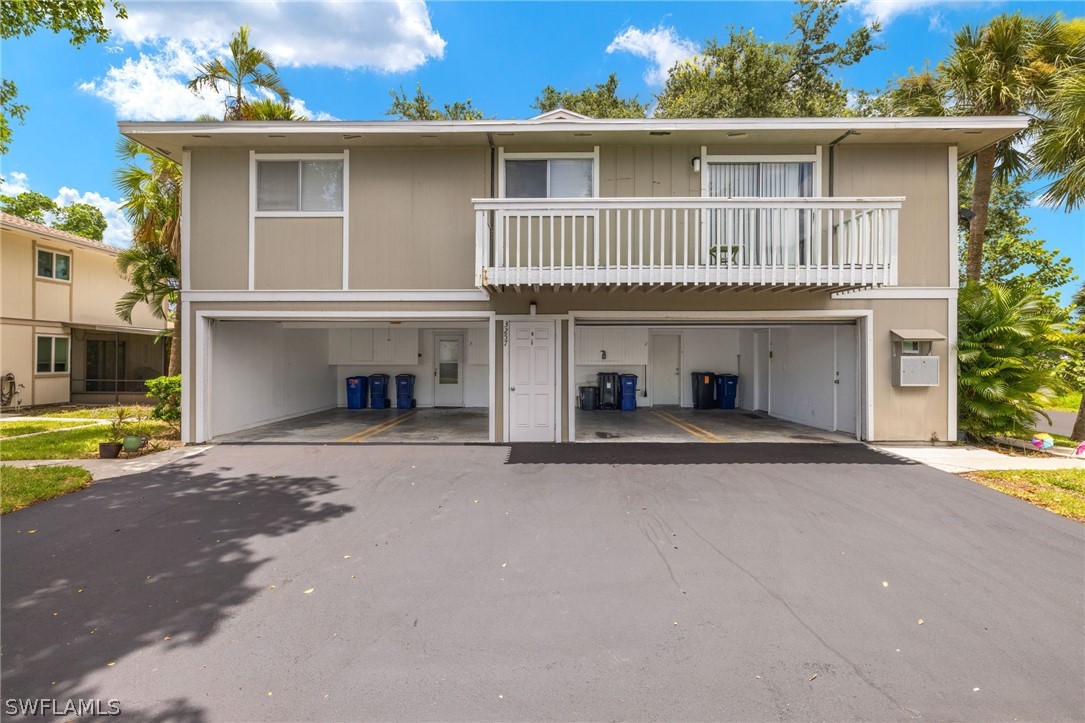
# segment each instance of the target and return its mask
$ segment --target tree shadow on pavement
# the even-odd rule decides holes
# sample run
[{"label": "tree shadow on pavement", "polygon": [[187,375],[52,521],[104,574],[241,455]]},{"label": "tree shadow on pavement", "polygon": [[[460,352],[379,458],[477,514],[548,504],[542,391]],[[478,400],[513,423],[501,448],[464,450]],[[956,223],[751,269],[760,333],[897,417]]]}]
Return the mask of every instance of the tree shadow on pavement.
[{"label": "tree shadow on pavement", "polygon": [[[347,515],[354,508],[319,499],[340,489],[332,480],[320,477],[236,475],[199,457],[147,473],[105,481],[80,492],[6,516],[0,534],[3,574],[0,590],[3,617],[2,666],[2,698],[101,699],[113,698],[108,690],[98,690],[90,676],[106,670],[109,664],[151,646],[194,646],[209,638],[232,612],[263,589],[250,583],[251,574],[269,560],[255,557],[252,538],[282,536]],[[154,713],[123,708],[124,715],[142,719],[201,721],[206,713],[191,700],[176,698]]]}]

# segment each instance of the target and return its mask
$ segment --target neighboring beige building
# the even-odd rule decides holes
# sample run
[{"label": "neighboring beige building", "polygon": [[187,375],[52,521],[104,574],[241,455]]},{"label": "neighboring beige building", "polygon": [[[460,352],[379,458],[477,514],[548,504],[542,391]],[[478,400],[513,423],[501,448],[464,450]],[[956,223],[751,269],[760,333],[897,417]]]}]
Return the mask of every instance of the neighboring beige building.
[{"label": "neighboring beige building", "polygon": [[638,406],[693,405],[692,372],[707,371],[739,374],[738,407],[868,440],[948,440],[956,438],[956,399],[957,169],[959,160],[1022,129],[1027,119],[1017,117],[597,120],[559,111],[522,121],[122,123],[120,132],[183,163],[185,183],[183,225],[184,439],[192,443],[345,404],[343,378],[352,374],[414,372],[418,407],[488,407],[490,441],[560,441],[577,439],[577,389],[605,370],[636,373]]},{"label": "neighboring beige building", "polygon": [[137,305],[131,326],[121,321],[114,312],[115,303],[131,286],[115,271],[116,248],[0,212],[0,376],[13,375],[3,386],[16,392],[4,408],[61,403],[98,403],[146,401],[143,381],[164,374],[166,344],[155,342],[155,335],[165,327],[163,321],[154,318],[145,304]]}]

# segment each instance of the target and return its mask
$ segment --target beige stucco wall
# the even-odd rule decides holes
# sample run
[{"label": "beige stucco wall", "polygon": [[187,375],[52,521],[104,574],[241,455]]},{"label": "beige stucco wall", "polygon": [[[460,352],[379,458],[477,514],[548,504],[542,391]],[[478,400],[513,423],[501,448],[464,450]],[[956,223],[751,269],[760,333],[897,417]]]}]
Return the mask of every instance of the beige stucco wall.
[{"label": "beige stucco wall", "polygon": [[[95,251],[76,249],[73,260],[71,289],[72,297],[72,323],[114,326],[123,326],[124,322],[116,315],[115,304],[132,287],[115,269],[115,256]],[[146,304],[139,303],[132,312],[132,326],[143,328],[163,328],[163,322],[155,318]]]},{"label": "beige stucco wall", "polygon": [[474,286],[474,247],[475,219],[470,199],[489,196],[488,151],[483,148],[454,149],[412,148],[351,149],[350,198],[350,287],[357,289],[441,289],[470,288]]},{"label": "beige stucco wall", "polygon": [[29,319],[33,317],[34,250],[31,242],[24,237],[3,231],[0,235],[0,317]]},{"label": "beige stucco wall", "polygon": [[899,286],[948,286],[950,253],[956,253],[956,245],[949,243],[949,181],[948,146],[925,146],[891,147],[843,144],[836,149],[834,194],[838,196],[906,196],[900,213],[899,260]]},{"label": "beige stucco wall", "polygon": [[247,287],[248,266],[249,155],[247,150],[212,149],[192,152],[188,186],[191,190],[190,217],[187,221],[191,238],[190,267],[185,271],[187,288],[196,289],[241,289]]},{"label": "beige stucco wall", "polygon": [[343,258],[343,220],[339,218],[257,218],[254,225],[255,269],[254,281],[256,289],[341,289]]}]

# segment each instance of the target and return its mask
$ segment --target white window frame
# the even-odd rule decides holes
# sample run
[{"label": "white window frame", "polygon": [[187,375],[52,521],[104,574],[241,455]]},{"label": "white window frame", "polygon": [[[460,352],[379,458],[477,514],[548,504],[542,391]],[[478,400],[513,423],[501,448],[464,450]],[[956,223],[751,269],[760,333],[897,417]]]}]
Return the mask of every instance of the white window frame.
[{"label": "white window frame", "polygon": [[[71,375],[72,353],[71,337],[66,335],[44,334],[35,334],[34,351],[34,374],[39,376],[50,375]],[[38,371],[38,341],[43,338],[51,340],[50,345],[49,371]],[[68,346],[67,357],[65,363],[66,369],[61,371],[56,370],[56,339],[62,339],[68,341]]]},{"label": "white window frame", "polygon": [[[506,152],[502,146],[498,148],[498,198],[506,198],[506,160],[589,160],[593,160],[592,181],[592,198],[600,198],[599,146],[594,146],[592,151],[576,152]],[[549,191],[549,166],[548,168],[548,193]]]},{"label": "white window frame", "polygon": [[[35,250],[34,260],[35,276],[38,279],[43,279],[60,283],[71,284],[73,254],[69,252],[56,250],[50,248],[37,246]],[[53,255],[52,275],[47,276],[39,273],[38,266],[38,254],[45,252]],[[56,278],[56,256],[63,256],[68,258],[68,279]]]},{"label": "white window frame", "polygon": [[[342,255],[342,290],[349,290],[349,239],[350,165],[349,148],[340,152],[330,153],[260,153],[250,149],[249,172],[248,262],[248,290],[255,290],[255,222],[257,218],[341,218],[343,222]],[[343,193],[342,211],[257,211],[257,161],[298,161],[300,166],[300,161],[333,161],[338,159],[343,165],[342,195]]]},{"label": "white window frame", "polygon": [[[347,188],[347,151],[338,153],[285,154],[263,153],[252,153],[250,165],[250,194],[252,201],[251,207],[253,214],[257,217],[343,217],[346,213],[348,199]],[[305,161],[341,161],[343,165],[343,187],[342,210],[336,211],[329,210],[313,211],[296,210],[284,211],[261,211],[257,209],[258,191],[257,167],[259,161],[286,162],[297,162],[299,170],[299,204],[302,191],[301,182],[301,163]]]}]

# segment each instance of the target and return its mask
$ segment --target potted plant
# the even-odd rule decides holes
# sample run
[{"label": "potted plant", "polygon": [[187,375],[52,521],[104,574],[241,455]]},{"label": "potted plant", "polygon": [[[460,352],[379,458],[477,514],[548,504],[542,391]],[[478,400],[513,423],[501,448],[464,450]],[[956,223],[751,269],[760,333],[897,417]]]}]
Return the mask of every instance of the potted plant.
[{"label": "potted plant", "polygon": [[99,457],[105,459],[112,459],[118,457],[122,447],[128,416],[128,410],[123,407],[119,406],[115,409],[109,425],[109,437],[110,441],[99,443]]},{"label": "potted plant", "polygon": [[[123,451],[130,456],[144,447],[148,442],[148,436],[135,433],[126,433],[123,437]],[[127,431],[131,432],[139,432],[142,428],[142,418],[137,416],[135,419],[135,428]]]}]

